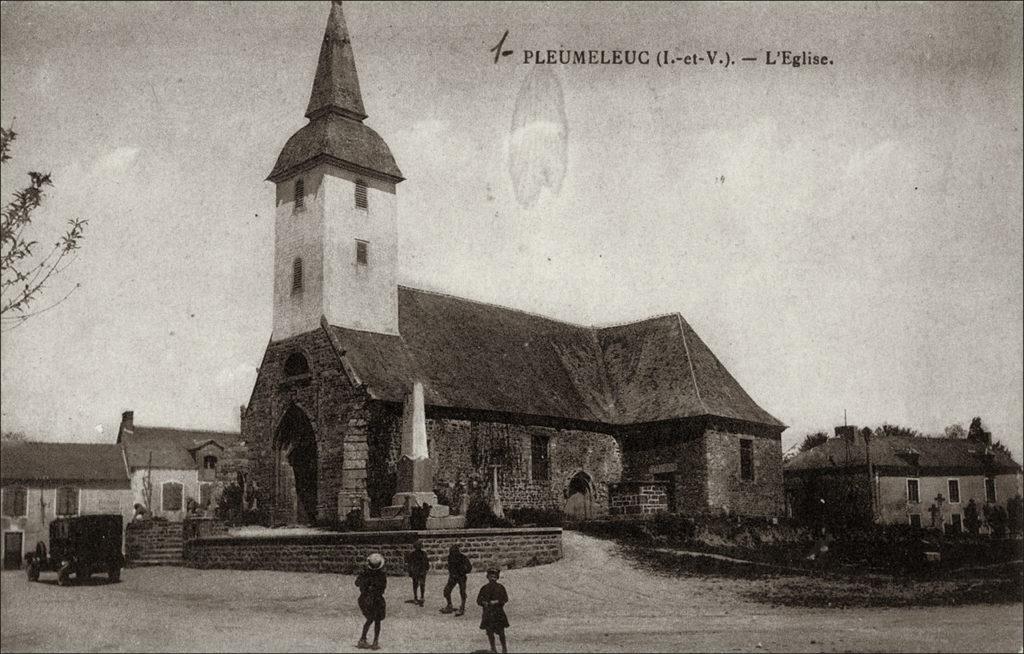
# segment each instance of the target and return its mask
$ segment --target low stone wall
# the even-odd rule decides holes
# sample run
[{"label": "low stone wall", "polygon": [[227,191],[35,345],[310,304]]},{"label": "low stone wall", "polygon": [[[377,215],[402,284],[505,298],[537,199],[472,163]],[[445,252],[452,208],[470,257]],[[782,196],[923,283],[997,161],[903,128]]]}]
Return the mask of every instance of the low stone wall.
[{"label": "low stone wall", "polygon": [[404,556],[413,549],[413,541],[420,539],[431,563],[431,571],[437,573],[447,570],[447,557],[450,546],[456,544],[471,561],[477,572],[494,563],[503,569],[525,567],[550,563],[562,558],[562,530],[558,528],[503,528],[499,529],[483,529],[359,532],[305,535],[240,537],[236,536],[219,536],[193,539],[185,543],[185,564],[190,567],[208,569],[255,569],[352,574],[362,569],[369,554],[377,551],[385,557],[387,574],[406,575]]},{"label": "low stone wall", "polygon": [[200,538],[215,536],[227,535],[229,531],[227,524],[222,520],[215,518],[199,517],[201,518],[188,518],[183,523],[183,537],[185,541]]},{"label": "low stone wall", "polygon": [[125,549],[126,559],[129,564],[145,565],[150,564],[180,564],[182,559],[183,522],[150,519],[128,523],[125,532]]},{"label": "low stone wall", "polygon": [[609,485],[609,516],[629,516],[634,517],[651,515],[668,511],[668,497],[667,490],[668,482],[652,481],[627,481]]}]

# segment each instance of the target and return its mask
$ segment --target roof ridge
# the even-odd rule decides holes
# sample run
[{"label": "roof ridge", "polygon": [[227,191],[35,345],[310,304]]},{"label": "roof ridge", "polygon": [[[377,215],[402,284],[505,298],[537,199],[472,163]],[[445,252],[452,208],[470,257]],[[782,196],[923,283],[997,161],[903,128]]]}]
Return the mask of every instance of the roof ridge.
[{"label": "roof ridge", "polygon": [[680,312],[668,312],[634,320],[629,320],[613,323],[597,323],[587,324],[565,320],[530,311],[493,302],[468,298],[441,291],[413,287],[405,284],[397,284],[399,288],[415,292],[427,294],[510,311],[564,325],[592,330],[600,330],[622,326],[633,325],[674,316],[681,316]]},{"label": "roof ridge", "polygon": [[[228,434],[240,434],[241,431],[215,430],[209,429],[191,428],[168,427],[152,425],[141,425],[137,424],[133,426],[134,430],[143,429],[157,429],[166,431],[183,432],[181,433],[192,432],[205,433]],[[129,433],[135,434],[137,432],[134,431]]]},{"label": "roof ridge", "polygon": [[686,354],[688,366],[691,373],[691,377],[697,397],[698,401],[708,415],[711,412],[702,398],[693,365],[692,356],[689,348],[681,314],[677,312],[675,314]]}]

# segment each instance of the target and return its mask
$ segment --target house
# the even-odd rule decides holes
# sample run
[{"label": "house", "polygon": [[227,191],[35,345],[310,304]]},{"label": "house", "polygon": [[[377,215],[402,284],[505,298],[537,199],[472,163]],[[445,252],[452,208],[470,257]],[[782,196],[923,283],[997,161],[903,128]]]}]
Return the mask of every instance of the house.
[{"label": "house", "polygon": [[947,530],[958,531],[964,529],[966,508],[973,499],[980,516],[986,506],[1007,505],[1007,501],[1022,492],[1022,467],[1003,452],[992,448],[990,433],[978,439],[958,439],[888,436],[865,439],[855,427],[836,427],[836,436],[786,462],[784,471],[787,502],[794,516],[814,521],[825,517],[822,513],[854,512],[880,523],[920,526],[944,526]]},{"label": "house", "polygon": [[235,481],[238,470],[236,448],[240,447],[239,433],[134,425],[134,411],[123,412],[116,441],[124,452],[134,503],[139,503],[148,508],[152,515],[180,521],[186,516],[190,499],[195,501],[200,509],[211,508],[226,483]]},{"label": "house", "polygon": [[30,441],[0,442],[0,493],[3,560],[4,568],[20,568],[25,553],[33,549],[40,540],[49,547],[49,524],[55,517],[89,514],[121,513],[127,523],[133,512],[133,496],[121,448],[116,444],[34,442]]},{"label": "house", "polygon": [[[339,2],[332,4],[306,112],[308,123],[287,140],[268,178],[276,187],[273,328],[242,423],[250,470],[275,523],[330,521],[368,503],[372,515],[388,505],[395,491],[403,406],[411,398],[422,404],[437,496],[450,498],[496,477],[504,508],[567,509],[585,517],[609,511],[609,496],[625,482],[643,480],[662,489],[668,509],[684,513],[728,512],[769,517],[783,512],[781,436],[785,426],[755,403],[679,313],[599,329],[398,284],[398,186],[404,179],[385,141],[367,124],[350,37]],[[144,456],[129,461],[137,471]]]}]

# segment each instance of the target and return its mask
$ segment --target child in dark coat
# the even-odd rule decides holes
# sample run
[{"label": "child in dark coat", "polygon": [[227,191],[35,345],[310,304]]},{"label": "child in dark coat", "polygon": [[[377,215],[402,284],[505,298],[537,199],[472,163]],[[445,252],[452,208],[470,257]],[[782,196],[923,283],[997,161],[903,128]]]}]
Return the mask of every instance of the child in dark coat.
[{"label": "child in dark coat", "polygon": [[406,561],[408,573],[412,579],[414,597],[412,601],[420,606],[424,606],[425,581],[427,573],[430,568],[429,558],[422,548],[422,543],[418,540],[414,542],[414,549],[406,557]]},{"label": "child in dark coat", "polygon": [[[384,597],[387,582],[387,578],[383,569],[384,559],[380,553],[373,553],[368,557],[366,567],[356,578],[355,585],[361,590],[358,602],[359,607],[366,620],[357,647],[363,649],[381,649],[378,643],[382,619],[386,618],[386,603]],[[368,644],[366,639],[369,628],[372,623],[374,627],[374,635],[372,644]]]},{"label": "child in dark coat", "polygon": [[495,653],[495,633],[499,637],[503,653],[507,651],[506,639],[504,630],[510,625],[503,607],[508,601],[508,595],[503,585],[497,582],[501,571],[496,567],[492,567],[487,570],[488,583],[480,589],[477,599],[477,604],[482,607],[482,617],[480,628],[486,631],[490,646],[490,651]]},{"label": "child in dark coat", "polygon": [[455,587],[459,587],[461,602],[459,610],[454,614],[458,617],[464,615],[467,595],[466,588],[468,574],[472,569],[472,565],[468,558],[461,552],[458,545],[451,545],[447,561],[449,577],[443,593],[446,600],[446,607],[440,611],[449,614],[454,612],[450,595]]}]

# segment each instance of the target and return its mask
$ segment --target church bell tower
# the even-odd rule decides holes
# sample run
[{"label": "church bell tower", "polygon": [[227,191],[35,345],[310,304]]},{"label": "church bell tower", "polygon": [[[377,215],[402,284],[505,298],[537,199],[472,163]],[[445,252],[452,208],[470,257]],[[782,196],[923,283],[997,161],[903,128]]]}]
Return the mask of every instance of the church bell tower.
[{"label": "church bell tower", "polygon": [[310,121],[286,142],[268,179],[276,185],[273,335],[274,342],[319,328],[322,315],[332,325],[363,331],[398,334],[397,279],[397,216],[396,187],[403,178],[385,141],[367,125],[352,48],[340,1],[333,1],[305,116]]}]

